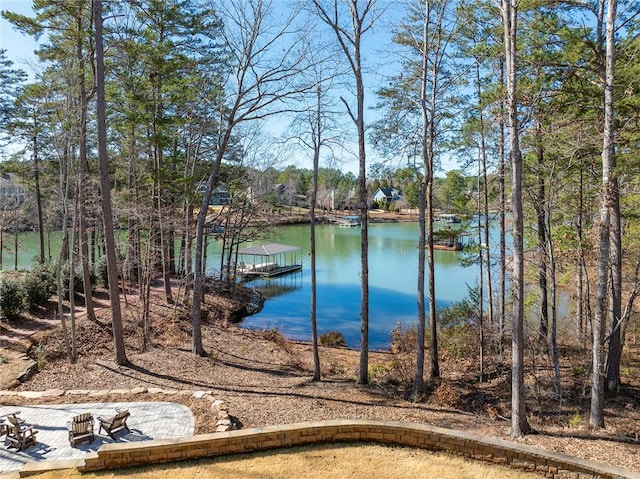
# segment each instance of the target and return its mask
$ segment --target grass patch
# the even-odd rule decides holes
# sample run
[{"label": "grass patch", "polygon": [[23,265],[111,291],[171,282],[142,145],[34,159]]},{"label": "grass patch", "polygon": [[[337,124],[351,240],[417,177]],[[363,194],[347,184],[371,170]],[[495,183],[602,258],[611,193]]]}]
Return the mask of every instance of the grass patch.
[{"label": "grass patch", "polygon": [[341,479],[347,477],[353,479],[370,479],[383,477],[387,479],[423,479],[436,477],[440,479],[493,479],[540,478],[538,475],[477,461],[468,460],[459,456],[416,449],[369,444],[345,444],[290,448],[249,454],[232,455],[218,458],[133,468],[121,470],[81,474],[73,470],[51,472],[31,477],[42,479],[92,479],[118,477],[125,474],[128,479],[173,479],[177,477],[184,479],[206,478],[265,479],[288,479],[292,477],[303,477],[307,479]]}]

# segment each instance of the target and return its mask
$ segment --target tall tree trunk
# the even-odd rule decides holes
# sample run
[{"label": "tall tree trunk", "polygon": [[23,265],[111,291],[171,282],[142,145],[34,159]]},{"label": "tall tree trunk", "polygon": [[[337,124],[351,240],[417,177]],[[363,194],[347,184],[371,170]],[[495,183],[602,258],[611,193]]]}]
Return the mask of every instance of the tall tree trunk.
[{"label": "tall tree trunk", "polygon": [[518,438],[531,431],[527,420],[525,402],[524,375],[524,275],[523,230],[522,177],[522,159],[519,143],[517,80],[517,1],[511,0],[502,0],[502,11],[507,72],[507,102],[509,125],[512,189],[513,226],[512,230],[513,242],[513,268],[511,286],[513,308],[512,309],[512,406],[511,437]]},{"label": "tall tree trunk", "polygon": [[62,237],[56,271],[57,303],[57,313],[60,318],[64,341],[67,357],[72,364],[74,362],[74,358],[69,337],[68,327],[65,319],[64,302],[63,273],[63,266],[69,255],[69,235],[68,231],[69,219],[69,200],[70,196],[69,187],[69,160],[68,149],[65,145],[62,161],[60,165],[60,188],[62,204]]},{"label": "tall tree trunk", "polygon": [[[42,197],[40,185],[40,176],[39,165],[38,148],[37,133],[35,133],[33,139],[34,170],[34,178],[38,225],[39,245],[39,263],[44,264],[46,260],[45,255],[44,222],[43,220],[42,201]],[[2,269],[2,261],[0,258],[0,269]],[[0,244],[0,254],[1,256],[2,247]]]},{"label": "tall tree trunk", "polygon": [[604,349],[605,324],[607,319],[608,282],[610,268],[614,269],[618,266],[611,263],[611,252],[618,245],[611,245],[619,240],[617,219],[611,220],[614,213],[618,194],[615,169],[616,164],[615,155],[614,101],[615,59],[616,54],[615,37],[615,23],[617,7],[617,0],[607,0],[604,78],[604,117],[602,163],[602,187],[600,203],[599,250],[596,284],[596,310],[593,324],[592,351],[592,377],[591,400],[589,425],[596,428],[604,428],[604,394],[605,384]]},{"label": "tall tree trunk", "polygon": [[[480,211],[482,211],[481,196],[480,192],[481,188],[480,181],[482,177],[482,152],[480,152],[478,160],[477,192],[478,230],[478,249],[479,271],[479,289],[478,293],[479,299],[479,303],[478,307],[479,311],[478,317],[479,337],[479,382],[483,382],[484,376],[484,300],[484,265],[483,244],[482,223],[480,217]],[[479,122],[482,123],[482,115]]]},{"label": "tall tree trunk", "polygon": [[548,290],[547,253],[547,241],[546,218],[547,208],[546,187],[543,175],[544,157],[544,152],[542,144],[540,119],[536,118],[535,125],[537,167],[537,198],[534,202],[537,219],[538,249],[539,255],[538,262],[539,310],[539,332],[540,338],[546,342],[548,338],[549,319]]},{"label": "tall tree trunk", "polygon": [[78,256],[78,243],[77,239],[79,216],[79,202],[81,195],[78,193],[81,186],[81,180],[78,176],[74,198],[74,210],[72,218],[71,239],[69,262],[69,277],[68,281],[69,297],[69,312],[71,328],[71,362],[75,364],[77,360],[76,329],[75,284],[75,267]]},{"label": "tall tree trunk", "polygon": [[205,227],[208,208],[214,186],[217,182],[219,174],[219,168],[222,156],[220,149],[217,154],[217,158],[207,180],[203,197],[197,217],[196,226],[195,257],[192,314],[192,354],[199,356],[206,356],[202,341],[201,318],[201,310],[204,287],[204,276],[205,260],[204,258],[206,245],[205,241],[206,235]]},{"label": "tall tree trunk", "polygon": [[78,64],[78,85],[79,89],[78,96],[80,107],[79,130],[79,142],[80,178],[78,195],[79,199],[79,225],[80,255],[83,278],[84,295],[87,317],[90,321],[95,321],[95,315],[92,294],[91,271],[90,273],[87,225],[87,191],[90,174],[87,152],[87,121],[88,99],[85,78],[85,56],[83,50],[83,33],[81,13],[77,16],[77,35],[76,52]]},{"label": "tall tree trunk", "polygon": [[546,218],[547,242],[547,246],[549,262],[549,274],[551,286],[551,341],[550,346],[552,359],[554,367],[554,379],[556,395],[557,400],[561,400],[562,395],[560,371],[560,362],[557,338],[557,300],[557,292],[558,290],[556,276],[556,269],[555,250],[553,240],[551,233],[551,216],[550,211],[547,211]]},{"label": "tall tree trunk", "polygon": [[484,330],[484,316],[483,305],[484,299],[483,282],[483,256],[486,251],[486,271],[488,316],[490,325],[493,325],[493,299],[491,267],[490,242],[489,227],[490,229],[487,165],[486,134],[484,124],[484,109],[481,101],[482,87],[482,82],[480,72],[480,64],[476,61],[475,68],[476,77],[475,79],[478,102],[478,110],[480,134],[479,162],[478,183],[483,180],[483,200],[481,205],[480,196],[480,185],[478,184],[478,214],[482,211],[484,212],[484,243],[485,247],[483,247],[483,238],[481,233],[482,229],[480,218],[478,215],[480,273],[480,293],[479,336],[480,345],[479,358],[479,369],[480,381],[483,382],[484,370],[484,349],[485,345]]},{"label": "tall tree trunk", "polygon": [[373,20],[369,21],[367,17],[373,15],[375,0],[366,0],[359,4],[357,0],[348,0],[349,17],[348,22],[341,23],[339,8],[337,2],[329,2],[326,8],[320,0],[312,0],[320,19],[329,26],[333,31],[353,74],[356,88],[356,99],[357,105],[355,113],[345,100],[341,98],[346,107],[350,117],[356,127],[358,138],[358,155],[359,161],[358,196],[361,227],[361,265],[360,350],[358,384],[367,384],[369,380],[368,372],[369,332],[368,235],[368,200],[366,178],[366,160],[364,112],[364,105],[365,93],[362,66],[361,44],[362,36],[370,27]]},{"label": "tall tree trunk", "polygon": [[[369,324],[369,285],[368,276],[369,272],[368,263],[368,208],[366,180],[365,130],[364,125],[364,87],[362,79],[362,72],[359,68],[356,72],[358,113],[356,124],[358,132],[359,168],[359,202],[361,229],[361,297],[360,317],[361,324],[359,369],[358,384],[368,384],[369,380],[368,376]],[[358,62],[360,61],[359,44],[358,42],[357,54]]]},{"label": "tall tree trunk", "polygon": [[[499,216],[500,230],[499,249],[500,279],[500,285],[498,315],[499,355],[502,359],[503,352],[506,312],[506,286],[507,282],[506,273],[506,197],[505,177],[506,175],[505,130],[505,114],[504,101],[501,97],[500,102],[499,131],[500,135],[499,146],[499,197],[500,207]],[[499,61],[500,77],[500,86],[505,87],[504,74],[505,66],[503,61]]]},{"label": "tall tree trunk", "polygon": [[155,205],[156,209],[158,234],[157,239],[157,246],[161,261],[161,269],[163,280],[166,301],[171,304],[173,300],[170,279],[170,262],[168,242],[169,231],[169,227],[166,223],[164,216],[164,189],[163,185],[164,163],[164,154],[162,146],[162,134],[159,126],[163,121],[162,116],[163,116],[161,92],[162,86],[161,87],[160,75],[154,75],[155,80],[153,85],[154,97],[153,138],[154,177]]},{"label": "tall tree trunk", "polygon": [[[431,254],[433,250],[433,242],[432,227],[427,232],[427,224],[428,186],[432,172],[429,168],[429,150],[428,139],[430,123],[428,113],[427,101],[428,75],[428,56],[427,47],[429,27],[429,3],[425,1],[422,33],[420,93],[421,134],[420,138],[421,158],[424,168],[424,176],[420,182],[418,195],[419,235],[418,276],[417,293],[418,316],[416,354],[416,367],[411,395],[413,400],[417,400],[423,384],[424,372],[424,357],[426,318],[425,303],[425,266],[426,252],[429,251],[429,262],[432,258]],[[430,323],[435,325],[435,317],[430,317]]]},{"label": "tall tree trunk", "polygon": [[430,161],[429,168],[431,172],[429,180],[427,184],[427,193],[426,198],[427,202],[426,221],[428,240],[428,256],[427,261],[429,273],[429,315],[430,327],[431,349],[431,361],[430,380],[435,380],[440,378],[439,358],[439,349],[437,329],[436,295],[435,288],[435,268],[434,249],[433,206],[433,174],[434,170],[433,157],[434,126],[432,125],[430,134],[432,135],[430,140],[431,146]]},{"label": "tall tree trunk", "polygon": [[311,195],[310,216],[310,238],[311,244],[310,248],[311,260],[311,306],[310,315],[312,339],[312,350],[314,365],[314,373],[311,381],[320,381],[321,377],[321,368],[318,347],[317,314],[317,289],[316,266],[316,208],[318,185],[318,173],[319,167],[320,147],[322,143],[322,119],[321,115],[322,109],[322,92],[320,84],[318,84],[317,91],[316,117],[315,128],[316,134],[314,139],[313,168],[313,179]]},{"label": "tall tree trunk", "polygon": [[578,243],[578,256],[576,282],[576,324],[578,328],[578,336],[581,341],[585,338],[585,333],[584,302],[584,289],[585,252],[583,245],[584,199],[584,177],[583,168],[580,168],[579,175],[579,193],[576,231],[576,235]]},{"label": "tall tree trunk", "polygon": [[[127,228],[128,234],[127,238],[126,253],[123,270],[124,281],[135,283],[140,282],[141,276],[141,257],[139,232],[139,222],[135,215],[129,214],[127,221]],[[140,205],[138,191],[136,153],[136,126],[134,122],[130,122],[128,126],[128,150],[127,155],[129,159],[127,167],[127,185],[129,192],[127,203],[131,211]],[[139,288],[140,295],[142,293],[142,286],[140,283]]]},{"label": "tall tree trunk", "polygon": [[93,11],[95,26],[95,53],[96,75],[96,88],[97,96],[96,100],[99,164],[103,219],[104,225],[104,239],[106,254],[113,333],[116,364],[126,366],[129,362],[126,355],[120,303],[120,294],[113,220],[113,216],[111,201],[110,180],[108,167],[106,117],[104,57],[102,30],[102,0],[93,0]]},{"label": "tall tree trunk", "polygon": [[615,171],[615,141],[613,88],[615,77],[615,24],[617,5],[617,0],[607,0],[606,34],[605,47],[605,61],[603,78],[604,98],[604,118],[602,152],[602,188],[600,200],[600,215],[598,261],[596,281],[596,308],[592,331],[592,352],[591,409],[588,423],[593,427],[604,428],[604,395],[605,379],[604,356],[604,344],[605,326],[607,318],[607,304],[609,271],[611,267],[611,255],[612,231],[612,223],[611,218],[617,192],[617,185],[614,179]]},{"label": "tall tree trunk", "polygon": [[420,182],[418,194],[418,208],[419,235],[418,264],[417,297],[418,315],[416,355],[416,367],[411,396],[416,401],[423,384],[424,376],[425,344],[426,313],[425,294],[425,275],[426,253],[428,246],[428,238],[426,230],[426,191],[427,187],[426,176]]},{"label": "tall tree trunk", "polygon": [[[611,284],[609,317],[610,331],[606,365],[606,372],[605,391],[618,392],[620,384],[620,363],[622,352],[621,330],[622,316],[622,258],[621,219],[618,181],[615,175],[612,179],[613,189],[611,203],[611,248],[610,252],[611,264]],[[616,160],[614,155],[612,169],[616,169]]]}]

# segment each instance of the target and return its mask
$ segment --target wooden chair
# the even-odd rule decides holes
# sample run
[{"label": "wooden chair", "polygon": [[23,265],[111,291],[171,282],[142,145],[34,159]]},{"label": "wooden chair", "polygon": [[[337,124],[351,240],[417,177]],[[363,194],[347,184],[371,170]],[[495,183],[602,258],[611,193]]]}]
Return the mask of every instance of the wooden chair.
[{"label": "wooden chair", "polygon": [[130,414],[128,410],[117,410],[117,412],[114,416],[108,417],[97,417],[100,425],[99,432],[103,429],[114,441],[115,439],[115,433],[119,431],[124,429],[129,432],[131,432],[126,422]]},{"label": "wooden chair", "polygon": [[75,447],[78,443],[85,442],[92,442],[94,439],[94,421],[93,416],[89,413],[84,413],[74,416],[71,420],[67,422],[67,426],[69,437],[69,441],[72,447]]},{"label": "wooden chair", "polygon": [[32,426],[24,424],[24,420],[18,417],[16,413],[7,415],[8,426],[8,430],[6,438],[9,443],[8,447],[14,447],[20,451],[36,444],[36,436],[37,432]]}]

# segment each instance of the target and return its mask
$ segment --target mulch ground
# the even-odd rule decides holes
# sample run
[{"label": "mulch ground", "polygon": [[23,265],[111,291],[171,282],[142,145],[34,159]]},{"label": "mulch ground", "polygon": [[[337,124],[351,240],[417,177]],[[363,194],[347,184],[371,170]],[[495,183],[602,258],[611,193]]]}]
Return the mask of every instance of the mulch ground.
[{"label": "mulch ground", "polygon": [[[199,358],[191,354],[191,327],[188,311],[174,304],[167,304],[157,292],[151,306],[148,348],[141,352],[142,320],[137,307],[140,299],[133,293],[123,303],[128,360],[132,363],[127,367],[114,365],[109,309],[105,296],[98,294],[98,320],[93,323],[80,314],[77,321],[78,362],[72,365],[67,359],[59,327],[29,336],[30,342],[46,353],[39,372],[16,389],[20,390],[77,389],[132,389],[138,387],[189,390],[206,390],[227,403],[230,413],[241,427],[247,428],[333,418],[367,418],[408,421],[464,430],[509,440],[510,390],[510,368],[487,359],[485,382],[479,383],[474,355],[459,356],[442,349],[441,380],[425,387],[420,402],[407,401],[407,385],[413,373],[412,354],[401,350],[371,353],[369,360],[371,383],[365,386],[357,386],[359,352],[343,348],[320,347],[323,381],[311,382],[313,367],[311,349],[308,344],[293,342],[271,331],[250,331],[228,322],[248,298],[219,288],[207,297],[207,310],[203,325],[203,343],[208,355]],[[637,351],[630,349],[625,356],[625,386],[619,395],[607,398],[606,430],[588,429],[589,401],[584,351],[574,347],[563,349],[563,399],[554,399],[551,369],[541,354],[530,364],[527,385],[529,421],[537,433],[525,436],[520,442],[625,468],[640,473],[640,368]],[[197,433],[212,432],[216,421],[208,402],[187,396],[141,394],[131,400],[170,400],[187,405],[195,412]],[[65,396],[38,400],[12,398],[13,403],[33,404],[43,402],[87,402],[87,397]],[[100,396],[100,401],[123,400],[122,395],[113,398]]]}]

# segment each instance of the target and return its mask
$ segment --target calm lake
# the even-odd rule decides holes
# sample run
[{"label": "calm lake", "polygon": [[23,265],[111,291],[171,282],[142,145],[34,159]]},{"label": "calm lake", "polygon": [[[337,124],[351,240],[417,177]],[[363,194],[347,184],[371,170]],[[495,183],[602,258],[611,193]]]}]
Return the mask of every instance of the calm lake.
[{"label": "calm lake", "polygon": [[[414,324],[417,319],[418,223],[374,223],[369,226],[370,349],[383,349],[389,347],[391,330],[399,323],[406,325]],[[360,228],[331,225],[318,225],[316,229],[317,239],[317,318],[319,334],[331,331],[340,331],[350,347],[358,348],[360,339]],[[271,236],[255,243],[277,242],[301,247],[302,271],[278,278],[254,280],[247,284],[259,290],[268,298],[261,312],[244,320],[243,325],[249,328],[268,329],[275,328],[292,339],[310,340],[310,233],[308,224],[275,228]],[[467,296],[467,285],[474,286],[478,279],[478,266],[462,267],[459,263],[461,252],[435,251],[436,295],[437,307],[444,307]],[[18,268],[25,268],[32,264],[37,251],[37,234],[28,233],[19,235]],[[220,244],[213,243],[209,245],[207,270],[217,270],[220,264]],[[6,251],[3,257],[3,269],[14,269],[14,256]],[[13,246],[12,237],[8,235],[4,238],[7,246]],[[57,258],[58,250],[54,249],[50,256]]]},{"label": "calm lake", "polygon": [[[417,322],[418,223],[375,223],[369,225],[369,285],[370,291],[369,336],[371,349],[389,348],[391,331],[399,322],[408,326]],[[360,340],[360,228],[331,225],[318,225],[316,229],[317,247],[317,321],[319,335],[332,330],[343,333],[349,347],[358,347]],[[273,235],[261,242],[278,242],[301,247],[304,267],[301,272],[278,278],[254,280],[249,283],[268,297],[261,312],[245,319],[243,323],[246,327],[262,329],[277,328],[288,337],[295,339],[310,340],[310,234],[308,225],[279,227]],[[478,279],[478,267],[462,267],[459,261],[461,252],[435,251],[436,295],[437,307],[444,307],[465,297],[467,293],[467,285],[474,286]]]}]

